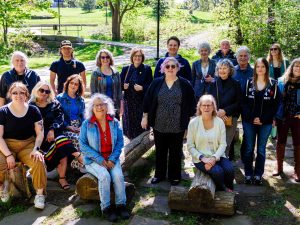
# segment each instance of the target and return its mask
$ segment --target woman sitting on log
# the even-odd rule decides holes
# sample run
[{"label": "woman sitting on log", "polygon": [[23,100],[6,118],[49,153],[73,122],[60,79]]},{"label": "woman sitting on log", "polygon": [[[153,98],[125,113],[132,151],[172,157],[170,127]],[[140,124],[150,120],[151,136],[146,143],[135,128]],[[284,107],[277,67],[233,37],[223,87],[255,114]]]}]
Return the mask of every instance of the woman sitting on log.
[{"label": "woman sitting on log", "polygon": [[70,185],[68,183],[66,179],[66,173],[68,158],[76,158],[83,166],[83,159],[80,152],[73,146],[72,141],[62,134],[62,130],[64,118],[64,115],[60,103],[54,99],[55,95],[48,82],[41,81],[33,88],[32,95],[30,104],[38,107],[40,111],[43,118],[44,124],[44,138],[43,142],[41,146],[42,151],[46,153],[44,156],[47,167],[47,171],[51,171],[56,168],[59,175],[59,183],[62,189],[66,190],[70,189]]},{"label": "woman sitting on log", "polygon": [[118,213],[122,219],[129,219],[129,214],[126,209],[126,198],[124,178],[119,159],[122,149],[124,145],[123,134],[120,124],[116,118],[114,118],[115,114],[115,109],[112,100],[105,95],[97,93],[93,95],[87,107],[86,113],[86,119],[83,123],[80,132],[79,140],[81,149],[84,155],[84,162],[86,166],[86,170],[98,179],[100,202],[101,200],[101,208],[103,215],[105,215],[109,221],[113,222],[117,220],[117,216],[114,208],[111,207],[110,196],[110,187],[113,182],[114,187],[116,208]]},{"label": "woman sitting on log", "polygon": [[0,108],[0,196],[2,202],[7,202],[10,198],[7,185],[4,183],[7,173],[7,171],[14,168],[16,164],[16,159],[30,167],[30,172],[32,176],[32,180],[33,186],[36,191],[35,201],[34,199],[35,208],[44,209],[45,205],[45,197],[44,193],[46,188],[47,180],[46,171],[43,154],[39,151],[43,140],[43,124],[42,117],[37,107],[28,104],[29,92],[25,85],[20,82],[16,82],[11,85],[8,92],[8,96],[12,101],[8,104]]},{"label": "woman sitting on log", "polygon": [[197,105],[197,116],[191,120],[188,127],[187,140],[187,146],[192,158],[193,162],[197,169],[209,175],[215,183],[217,190],[226,190],[230,191],[233,190],[234,169],[230,161],[225,157],[226,141],[226,129],[223,120],[219,117],[217,117],[217,112],[216,101],[212,95],[203,95],[200,99]]}]

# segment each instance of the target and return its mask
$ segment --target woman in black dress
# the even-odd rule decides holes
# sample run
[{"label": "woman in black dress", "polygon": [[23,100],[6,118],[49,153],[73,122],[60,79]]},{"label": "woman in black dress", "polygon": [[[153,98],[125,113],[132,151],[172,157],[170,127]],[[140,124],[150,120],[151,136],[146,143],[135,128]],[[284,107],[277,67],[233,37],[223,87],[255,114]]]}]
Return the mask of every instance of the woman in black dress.
[{"label": "woman in black dress", "polygon": [[129,139],[133,139],[143,132],[143,130],[140,125],[140,122],[142,118],[143,112],[142,106],[144,95],[153,79],[152,76],[152,71],[150,66],[143,64],[145,58],[144,51],[139,48],[134,48],[131,52],[130,59],[132,63],[128,66],[123,67],[121,75],[122,88],[124,92],[124,103],[123,126],[124,133]]},{"label": "woman in black dress", "polygon": [[64,190],[71,188],[66,179],[66,173],[68,158],[76,158],[82,165],[83,161],[81,154],[73,145],[71,140],[62,134],[62,129],[63,125],[64,117],[63,111],[59,102],[54,99],[55,94],[48,83],[43,81],[41,81],[33,88],[30,104],[38,107],[41,113],[44,123],[44,138],[41,146],[41,150],[46,154],[44,156],[47,167],[47,171],[51,171],[56,168],[59,175],[59,183]]}]

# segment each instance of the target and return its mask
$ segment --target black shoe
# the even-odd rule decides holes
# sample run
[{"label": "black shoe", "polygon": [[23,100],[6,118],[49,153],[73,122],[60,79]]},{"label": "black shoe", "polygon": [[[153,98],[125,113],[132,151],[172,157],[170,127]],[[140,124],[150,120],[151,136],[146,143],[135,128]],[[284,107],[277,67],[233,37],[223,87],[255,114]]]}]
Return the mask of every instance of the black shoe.
[{"label": "black shoe", "polygon": [[117,205],[116,210],[117,210],[117,214],[123,219],[125,220],[129,219],[130,216],[127,210],[125,205]]},{"label": "black shoe", "polygon": [[102,211],[102,215],[109,221],[112,222],[116,222],[117,220],[117,216],[115,210],[110,206],[106,208]]},{"label": "black shoe", "polygon": [[172,186],[177,186],[180,182],[180,180],[171,180],[170,183]]},{"label": "black shoe", "polygon": [[253,182],[255,185],[262,185],[262,178],[259,176],[255,176]]},{"label": "black shoe", "polygon": [[151,184],[156,184],[164,180],[165,179],[161,179],[159,178],[153,177],[151,180]]},{"label": "black shoe", "polygon": [[245,176],[244,181],[244,183],[249,185],[252,184],[252,177],[250,176]]}]

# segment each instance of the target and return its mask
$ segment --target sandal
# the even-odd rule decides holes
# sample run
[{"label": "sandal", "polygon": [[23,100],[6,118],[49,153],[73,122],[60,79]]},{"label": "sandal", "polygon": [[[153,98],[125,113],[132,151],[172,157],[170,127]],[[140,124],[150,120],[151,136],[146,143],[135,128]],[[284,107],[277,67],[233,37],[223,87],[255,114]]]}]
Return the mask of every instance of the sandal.
[{"label": "sandal", "polygon": [[81,155],[81,151],[80,154],[76,157],[74,159],[71,163],[71,167],[75,169],[79,169],[85,166],[84,165],[84,164],[80,162],[79,161],[78,159]]},{"label": "sandal", "polygon": [[[70,188],[70,184],[66,183],[68,184],[63,185],[59,182],[61,181],[58,181],[60,185],[63,190],[69,190]],[[62,179],[66,180],[66,177],[61,177],[57,180],[64,180]]]}]

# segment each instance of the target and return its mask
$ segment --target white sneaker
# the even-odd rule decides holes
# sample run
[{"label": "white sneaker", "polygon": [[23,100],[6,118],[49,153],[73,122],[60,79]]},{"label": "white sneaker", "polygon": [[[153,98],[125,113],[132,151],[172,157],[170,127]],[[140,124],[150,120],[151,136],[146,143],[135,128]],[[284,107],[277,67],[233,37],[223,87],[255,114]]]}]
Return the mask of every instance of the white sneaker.
[{"label": "white sneaker", "polygon": [[9,193],[7,189],[8,188],[3,187],[5,188],[2,190],[0,190],[0,196],[1,200],[3,203],[7,203],[9,201],[10,197]]},{"label": "white sneaker", "polygon": [[44,209],[45,205],[45,195],[36,195],[35,197],[34,204],[35,208],[40,209]]}]

